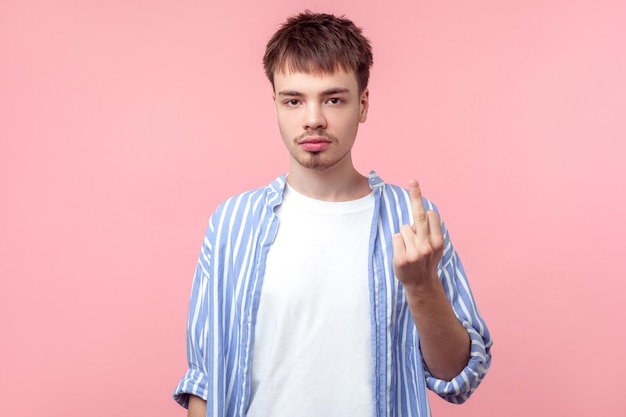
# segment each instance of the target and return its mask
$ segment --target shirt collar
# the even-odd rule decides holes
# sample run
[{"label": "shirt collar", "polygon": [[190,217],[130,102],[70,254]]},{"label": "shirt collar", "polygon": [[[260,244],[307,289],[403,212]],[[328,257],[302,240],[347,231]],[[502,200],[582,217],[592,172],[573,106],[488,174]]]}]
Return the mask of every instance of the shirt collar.
[{"label": "shirt collar", "polygon": [[[269,206],[273,208],[280,204],[282,200],[282,196],[287,183],[286,178],[287,174],[283,174],[277,178],[269,184],[269,192],[267,196],[267,202]],[[372,190],[376,190],[384,186],[384,180],[382,180],[374,170],[369,172],[368,181],[369,185]]]}]

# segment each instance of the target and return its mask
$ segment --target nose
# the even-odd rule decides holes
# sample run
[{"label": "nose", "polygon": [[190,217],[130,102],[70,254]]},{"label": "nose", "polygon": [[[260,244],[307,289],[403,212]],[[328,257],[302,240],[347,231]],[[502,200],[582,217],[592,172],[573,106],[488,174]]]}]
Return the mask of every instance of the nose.
[{"label": "nose", "polygon": [[309,130],[326,129],[326,121],[321,105],[317,104],[308,104],[306,107],[304,117],[304,126],[303,126],[305,130]]}]

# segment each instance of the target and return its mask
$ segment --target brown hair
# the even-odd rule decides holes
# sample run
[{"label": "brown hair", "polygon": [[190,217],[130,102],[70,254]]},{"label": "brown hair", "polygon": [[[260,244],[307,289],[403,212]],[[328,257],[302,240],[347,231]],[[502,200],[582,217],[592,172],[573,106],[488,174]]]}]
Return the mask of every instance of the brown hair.
[{"label": "brown hair", "polygon": [[289,18],[274,35],[267,44],[263,62],[266,75],[273,85],[275,71],[290,71],[321,74],[329,74],[341,69],[345,71],[355,71],[360,92],[367,87],[369,76],[369,70],[373,62],[372,48],[369,40],[362,35],[362,30],[351,21],[343,17],[337,17],[333,15],[313,13],[308,11]]}]

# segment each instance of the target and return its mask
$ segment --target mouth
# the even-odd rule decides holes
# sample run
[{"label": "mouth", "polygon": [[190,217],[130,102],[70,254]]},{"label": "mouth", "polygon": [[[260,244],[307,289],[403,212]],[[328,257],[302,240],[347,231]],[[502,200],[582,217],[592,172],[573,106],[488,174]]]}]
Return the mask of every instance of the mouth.
[{"label": "mouth", "polygon": [[308,137],[298,142],[298,145],[304,150],[308,152],[320,152],[324,150],[330,146],[331,142],[328,138],[322,137]]}]

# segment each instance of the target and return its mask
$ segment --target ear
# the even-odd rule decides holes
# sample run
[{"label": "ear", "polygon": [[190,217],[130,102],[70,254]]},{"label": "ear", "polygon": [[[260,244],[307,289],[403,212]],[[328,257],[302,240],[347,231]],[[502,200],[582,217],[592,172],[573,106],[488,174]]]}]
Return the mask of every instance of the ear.
[{"label": "ear", "polygon": [[359,122],[362,123],[366,121],[369,108],[369,91],[366,87],[362,92],[360,96],[360,107]]},{"label": "ear", "polygon": [[277,114],[277,110],[276,95],[274,90],[272,93],[272,99],[274,106],[274,112],[276,116]]}]

